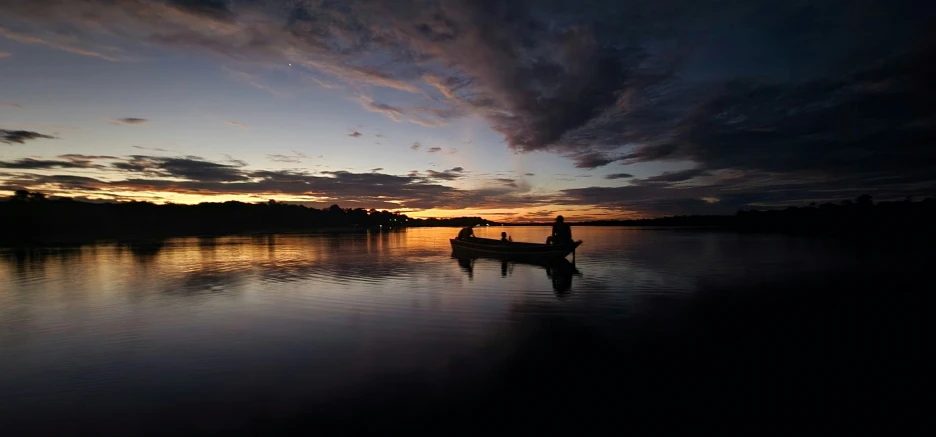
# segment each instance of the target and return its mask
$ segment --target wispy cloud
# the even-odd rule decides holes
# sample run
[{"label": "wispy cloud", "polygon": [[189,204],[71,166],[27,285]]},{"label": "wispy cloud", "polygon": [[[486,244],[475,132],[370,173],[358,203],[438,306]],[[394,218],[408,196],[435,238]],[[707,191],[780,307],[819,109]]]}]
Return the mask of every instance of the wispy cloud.
[{"label": "wispy cloud", "polygon": [[224,74],[239,82],[255,88],[263,90],[275,95],[282,95],[282,92],[274,88],[263,81],[260,76],[256,74],[230,68],[224,65],[221,69]]},{"label": "wispy cloud", "polygon": [[246,125],[238,122],[230,121],[223,122],[229,126],[241,129],[246,129],[247,127]]},{"label": "wispy cloud", "polygon": [[157,148],[134,145],[133,148],[141,150],[147,150],[161,152],[173,152],[175,151],[163,148]]},{"label": "wispy cloud", "polygon": [[21,109],[24,107],[23,106],[19,104],[1,101],[0,102],[0,108],[15,109]]},{"label": "wispy cloud", "polygon": [[60,50],[79,55],[93,57],[113,62],[119,62],[127,59],[83,48],[68,44],[28,35],[0,26],[0,36],[4,37],[10,40],[25,44],[32,44],[43,45],[55,49]]},{"label": "wispy cloud", "polygon": [[286,163],[300,163],[309,157],[305,154],[297,151],[292,151],[292,153],[288,155],[282,154],[270,154],[266,155],[269,160],[273,162]]},{"label": "wispy cloud", "polygon": [[610,174],[605,176],[605,179],[612,180],[629,178],[633,178],[633,175],[625,173],[617,173],[615,174]]},{"label": "wispy cloud", "polygon": [[356,138],[361,137],[363,134],[356,130],[353,130],[352,132],[348,134],[349,137],[353,137]]},{"label": "wispy cloud", "polygon": [[360,102],[363,108],[371,112],[381,113],[395,121],[402,121],[404,111],[400,108],[386,104],[377,102],[365,97],[361,97]]},{"label": "wispy cloud", "polygon": [[442,148],[440,147],[432,147],[427,150],[427,153],[437,153],[442,151]]},{"label": "wispy cloud", "polygon": [[112,120],[111,124],[130,125],[139,125],[146,124],[150,121],[148,119],[129,117],[121,118]]},{"label": "wispy cloud", "polygon": [[6,58],[12,56],[12,53],[3,51],[0,51],[0,58]]}]

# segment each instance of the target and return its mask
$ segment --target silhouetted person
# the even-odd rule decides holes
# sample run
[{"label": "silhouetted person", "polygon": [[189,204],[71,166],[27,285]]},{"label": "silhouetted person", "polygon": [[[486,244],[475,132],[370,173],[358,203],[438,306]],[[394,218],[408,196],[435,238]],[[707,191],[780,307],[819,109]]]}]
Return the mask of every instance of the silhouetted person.
[{"label": "silhouetted person", "polygon": [[564,222],[564,218],[561,215],[557,217],[552,229],[552,235],[548,237],[546,243],[549,244],[567,244],[572,242],[572,235],[570,226]]},{"label": "silhouetted person", "polygon": [[508,236],[506,232],[502,232],[501,235],[501,241],[504,242],[512,242],[512,238]]},{"label": "silhouetted person", "polygon": [[468,239],[470,238],[474,238],[473,228],[471,227],[467,227],[463,228],[459,231],[457,239],[462,240]]}]

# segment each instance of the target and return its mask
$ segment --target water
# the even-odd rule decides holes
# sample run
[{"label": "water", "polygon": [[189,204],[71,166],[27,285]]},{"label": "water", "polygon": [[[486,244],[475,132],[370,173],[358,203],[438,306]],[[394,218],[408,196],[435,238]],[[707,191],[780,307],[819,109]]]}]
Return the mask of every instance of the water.
[{"label": "water", "polygon": [[[847,398],[852,377],[861,373],[862,391],[913,387],[908,366],[884,388],[869,383],[869,361],[921,363],[929,326],[922,274],[928,267],[923,255],[892,248],[778,235],[742,235],[729,232],[575,228],[575,238],[585,240],[574,264],[549,267],[484,259],[453,259],[448,241],[456,229],[433,228],[364,235],[282,235],[171,239],[151,244],[103,244],[0,252],[0,429],[20,433],[87,432],[100,433],[265,431],[297,426],[389,429],[442,422],[472,424],[504,419],[530,426],[538,420],[520,420],[527,408],[538,418],[561,402],[565,419],[639,399],[643,406],[665,399],[667,408],[730,394],[762,397],[810,387],[808,399],[823,395]],[[493,238],[506,229],[516,241],[543,241],[548,228],[481,228],[476,234]]]}]

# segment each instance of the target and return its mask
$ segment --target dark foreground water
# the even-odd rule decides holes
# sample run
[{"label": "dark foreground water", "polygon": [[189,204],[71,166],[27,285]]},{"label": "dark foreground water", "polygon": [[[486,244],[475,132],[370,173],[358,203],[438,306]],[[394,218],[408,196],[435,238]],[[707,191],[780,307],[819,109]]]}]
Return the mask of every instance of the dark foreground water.
[{"label": "dark foreground water", "polygon": [[[452,258],[448,241],[455,229],[421,229],[370,235],[295,235],[172,239],[153,244],[107,244],[25,250],[0,249],[0,435],[41,434],[125,434],[193,432],[388,431],[423,427],[441,432],[552,429],[561,426],[618,430],[637,420],[658,417],[657,427],[688,422],[690,416],[729,421],[755,417],[768,429],[784,423],[804,422],[842,411],[846,420],[859,421],[867,412],[910,415],[928,403],[930,374],[932,265],[927,248],[908,250],[889,245],[722,232],[577,228],[574,237],[586,240],[574,265],[545,266]],[[516,241],[541,241],[546,228],[507,228]],[[491,227],[477,234],[494,236],[503,229]]]}]

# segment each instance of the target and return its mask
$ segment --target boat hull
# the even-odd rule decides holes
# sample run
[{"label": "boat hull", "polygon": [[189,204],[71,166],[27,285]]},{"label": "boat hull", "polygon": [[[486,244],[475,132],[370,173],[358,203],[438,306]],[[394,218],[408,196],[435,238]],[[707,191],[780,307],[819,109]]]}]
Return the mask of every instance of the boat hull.
[{"label": "boat hull", "polygon": [[515,259],[537,259],[564,258],[574,251],[583,241],[578,241],[567,244],[549,245],[545,244],[514,242],[506,243],[498,240],[479,238],[472,238],[468,239],[450,239],[453,251],[457,255],[493,256],[498,258]]}]

